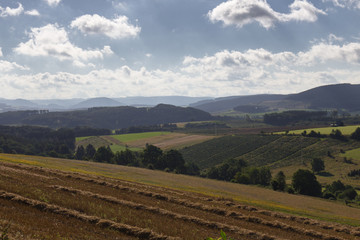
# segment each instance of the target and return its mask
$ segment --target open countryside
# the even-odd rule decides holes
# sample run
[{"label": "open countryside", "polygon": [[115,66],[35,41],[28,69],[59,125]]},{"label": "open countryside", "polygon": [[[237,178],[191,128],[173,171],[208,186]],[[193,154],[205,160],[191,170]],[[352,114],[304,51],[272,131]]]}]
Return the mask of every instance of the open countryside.
[{"label": "open countryside", "polygon": [[[329,135],[333,130],[338,130],[342,132],[342,134],[347,135],[349,135],[355,131],[360,125],[354,125],[350,126],[328,127],[313,128],[294,130],[288,131],[288,134],[298,134],[296,135],[302,134],[305,130],[308,134],[309,133],[312,131],[316,132],[317,133]],[[283,134],[286,132],[280,132]]]},{"label": "open countryside", "polygon": [[127,148],[127,147],[133,150],[137,150],[145,147],[146,144],[151,144],[162,148],[163,149],[177,149],[196,144],[214,138],[214,136],[205,135],[189,134],[180,133],[164,132],[147,132],[143,133],[138,133],[115,135],[100,136],[80,137],[76,139],[76,144],[77,146],[81,145],[85,147],[89,144],[93,145],[97,148],[101,146],[106,146],[110,145],[110,147],[114,152],[123,150]]},{"label": "open countryside", "polygon": [[[360,236],[359,221],[360,209],[350,208],[340,203],[295,195],[291,195],[254,187],[167,173],[135,168],[69,160],[0,154],[1,175],[0,210],[5,219],[13,219],[10,228],[10,237],[20,237],[21,233],[30,231],[40,238],[48,238],[57,239],[60,230],[63,237],[74,238],[98,238],[105,233],[107,238],[146,239],[169,239],[173,237],[180,237],[184,239],[203,239],[209,236],[217,236],[222,229],[235,239],[312,239],[356,239]],[[47,221],[33,221],[39,213],[50,220]],[[71,225],[58,224],[54,230],[56,222],[63,222],[66,217]],[[302,217],[293,217],[287,214],[295,214]],[[351,224],[346,227],[338,223]],[[15,176],[18,182],[12,182]],[[17,211],[10,211],[14,206]],[[311,221],[308,217],[316,219]]]},{"label": "open countryside", "polygon": [[[189,108],[161,105],[153,108],[127,108],[109,107],[53,114],[36,111],[23,111],[0,113],[0,121],[30,122],[40,120],[45,125],[60,116],[62,120],[55,123],[70,126],[74,124],[74,116],[85,117],[90,126],[52,128],[22,124],[0,125],[0,212],[4,219],[0,221],[0,233],[10,239],[198,239],[217,238],[223,230],[232,239],[329,239],[337,240],[360,238],[360,181],[360,160],[357,156],[360,145],[360,129],[356,123],[360,120],[356,114],[343,114],[334,119],[336,111],[316,111],[294,110],[272,113],[262,113],[264,118],[214,116]],[[161,112],[162,116],[170,115],[177,116],[175,120],[168,118],[169,122],[153,123],[164,119],[151,119],[155,114],[143,119],[148,124],[130,126],[126,118],[115,122],[115,117],[102,114],[119,111],[118,117],[127,116],[127,111],[133,114],[145,114]],[[311,132],[334,123],[335,119],[346,127],[331,127],[336,131]],[[193,119],[205,117],[210,120],[185,121],[181,124],[176,124],[191,115]],[[92,126],[115,126],[121,122],[125,128],[97,128]],[[255,107],[242,107],[236,109],[253,111]],[[33,221],[41,216],[48,221]],[[290,134],[298,129],[300,134]],[[41,230],[41,225],[51,230]],[[66,222],[72,225],[56,223]]]}]

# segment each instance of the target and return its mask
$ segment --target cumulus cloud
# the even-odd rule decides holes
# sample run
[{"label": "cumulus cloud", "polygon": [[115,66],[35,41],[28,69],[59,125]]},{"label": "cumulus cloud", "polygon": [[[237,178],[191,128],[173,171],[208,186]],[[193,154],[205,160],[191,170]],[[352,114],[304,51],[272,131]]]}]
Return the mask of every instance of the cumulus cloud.
[{"label": "cumulus cloud", "polygon": [[48,5],[52,7],[56,7],[61,1],[62,0],[44,0]]},{"label": "cumulus cloud", "polygon": [[[243,51],[234,51],[224,50],[211,55],[198,58],[190,56],[185,57],[181,65],[175,70],[163,70],[159,69],[151,70],[145,68],[135,69],[128,66],[123,66],[116,69],[96,69],[84,74],[60,73],[53,74],[45,73],[22,75],[6,74],[0,75],[0,85],[7,81],[11,82],[0,87],[6,89],[4,97],[12,98],[21,96],[29,98],[37,97],[42,98],[54,97],[59,98],[107,96],[111,97],[122,96],[146,96],[169,95],[206,96],[220,96],[267,93],[282,93],[297,92],[325,84],[344,82],[360,84],[360,43],[356,42],[351,43],[337,44],[329,42],[318,42],[307,51],[301,52],[272,52],[262,48]],[[330,62],[334,62],[333,67],[328,67]]]},{"label": "cumulus cloud", "polygon": [[25,14],[31,16],[40,16],[40,12],[39,14],[38,10],[34,9],[33,10],[25,11]]},{"label": "cumulus cloud", "polygon": [[17,16],[18,16],[24,12],[24,9],[21,3],[18,3],[18,7],[16,8],[12,8],[8,7],[4,8],[0,6],[0,17]]},{"label": "cumulus cloud", "polygon": [[22,66],[14,62],[10,62],[2,60],[0,60],[0,73],[4,73],[9,72],[15,70],[29,70],[29,68],[27,67]]},{"label": "cumulus cloud", "polygon": [[267,29],[274,26],[278,22],[300,21],[315,22],[317,19],[319,14],[326,14],[325,12],[317,8],[311,3],[306,0],[296,0],[289,6],[290,12],[286,14],[277,12],[273,10],[266,0],[229,0],[222,3],[212,10],[208,12],[208,18],[213,22],[223,22],[225,26],[231,25],[235,25],[240,28],[247,24],[254,22],[258,22],[262,26]]},{"label": "cumulus cloud", "polygon": [[95,14],[93,15],[84,15],[77,18],[70,24],[71,28],[75,28],[79,29],[82,33],[89,34],[100,34],[105,35],[113,39],[120,39],[132,37],[136,37],[140,33],[141,29],[140,27],[136,26],[130,24],[128,18],[125,16],[119,16],[111,20],[99,15]]},{"label": "cumulus cloud", "polygon": [[350,43],[342,45],[329,44],[325,43],[319,43],[321,44],[314,45],[309,51],[305,52],[300,52],[298,55],[298,62],[301,64],[312,65],[316,63],[324,63],[330,61],[336,61],[344,63],[344,62],[352,64],[360,64],[360,43]]},{"label": "cumulus cloud", "polygon": [[360,9],[360,0],[323,0],[323,2],[331,2],[336,6],[344,8],[349,8]]},{"label": "cumulus cloud", "polygon": [[67,33],[65,29],[60,27],[56,24],[49,24],[45,26],[38,28],[32,28],[28,35],[30,39],[26,43],[21,43],[14,49],[15,53],[30,56],[34,56],[53,57],[61,61],[68,60],[73,61],[78,66],[84,65],[84,63],[93,59],[102,59],[106,55],[114,54],[113,53],[110,47],[106,46],[101,50],[97,49],[93,50],[85,50],[72,44],[69,39]]}]

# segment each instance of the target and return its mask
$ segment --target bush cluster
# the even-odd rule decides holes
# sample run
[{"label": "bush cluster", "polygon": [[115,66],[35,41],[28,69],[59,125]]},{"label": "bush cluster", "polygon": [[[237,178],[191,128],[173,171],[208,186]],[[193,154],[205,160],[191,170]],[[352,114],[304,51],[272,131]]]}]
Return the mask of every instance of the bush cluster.
[{"label": "bush cluster", "polygon": [[185,174],[192,175],[199,175],[200,173],[199,167],[193,163],[185,163],[182,154],[178,151],[173,149],[165,152],[156,146],[147,144],[144,150],[139,152],[132,151],[128,149],[114,153],[109,146],[105,147],[105,146],[95,149],[90,143],[85,149],[82,145],[78,147],[75,153],[75,159],[84,160],[107,163],[121,165],[140,167],[151,169],[165,170],[165,171]]}]

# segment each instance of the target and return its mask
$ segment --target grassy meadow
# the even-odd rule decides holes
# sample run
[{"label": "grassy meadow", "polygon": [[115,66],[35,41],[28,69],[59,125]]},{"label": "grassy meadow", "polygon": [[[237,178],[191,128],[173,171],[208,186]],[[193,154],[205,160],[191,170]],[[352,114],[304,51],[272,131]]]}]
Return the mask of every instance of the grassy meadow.
[{"label": "grassy meadow", "polygon": [[[360,125],[355,125],[351,126],[330,127],[312,128],[296,130],[292,130],[287,133],[290,134],[294,134],[298,135],[304,132],[305,131],[308,133],[312,132],[310,131],[315,131],[316,133],[321,132],[319,133],[329,135],[332,131],[333,130],[339,130],[341,131],[343,135],[351,135]],[[280,134],[285,134],[285,132],[277,132]]]}]

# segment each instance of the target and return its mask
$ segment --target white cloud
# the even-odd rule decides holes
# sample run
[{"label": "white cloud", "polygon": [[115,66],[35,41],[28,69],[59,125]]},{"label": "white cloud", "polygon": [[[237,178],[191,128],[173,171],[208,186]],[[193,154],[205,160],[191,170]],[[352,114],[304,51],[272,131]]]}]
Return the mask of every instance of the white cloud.
[{"label": "white cloud", "polygon": [[3,54],[1,46],[0,49],[0,57],[3,57]]},{"label": "white cloud", "polygon": [[11,62],[0,60],[0,73],[11,72],[9,71],[18,70],[29,70],[29,68],[22,66],[14,62]]},{"label": "white cloud", "polygon": [[126,16],[119,16],[112,20],[106,18],[95,14],[93,15],[85,15],[81,16],[74,20],[71,24],[71,28],[75,28],[79,29],[82,33],[89,34],[102,34],[107,36],[113,39],[120,39],[132,37],[136,37],[140,33],[141,29],[140,27],[136,26],[130,24]]},{"label": "white cloud", "polygon": [[44,0],[48,5],[52,7],[56,7],[61,1],[62,0]]},{"label": "white cloud", "polygon": [[0,6],[0,17],[15,16],[17,16],[23,13],[24,11],[24,9],[21,3],[18,3],[18,7],[16,8],[12,8],[8,7],[4,8]]},{"label": "white cloud", "polygon": [[323,2],[333,2],[334,5],[340,7],[345,8],[349,8],[360,9],[360,0],[323,0]]},{"label": "white cloud", "polygon": [[14,49],[15,53],[30,56],[34,56],[53,57],[61,61],[68,60],[73,61],[78,67],[83,63],[93,59],[102,59],[105,55],[109,55],[113,53],[110,47],[106,46],[101,50],[97,49],[93,50],[85,50],[72,44],[69,40],[68,35],[64,28],[59,27],[57,24],[49,24],[45,26],[38,28],[31,28],[31,32],[28,35],[30,39],[26,43],[21,43]]},{"label": "white cloud", "polygon": [[32,10],[26,11],[25,13],[26,15],[35,16],[40,16],[40,12],[39,14],[38,10],[34,9]]},{"label": "white cloud", "polygon": [[273,10],[266,0],[229,0],[222,3],[212,10],[208,12],[209,19],[213,22],[223,22],[225,26],[231,25],[235,25],[240,28],[247,24],[254,22],[258,22],[262,26],[267,29],[274,26],[278,22],[301,21],[313,22],[316,21],[319,14],[326,14],[325,12],[317,8],[312,4],[306,0],[295,0],[289,7],[291,12],[287,14],[277,12]]},{"label": "white cloud", "polygon": [[[322,42],[314,45],[308,51],[295,53],[289,52],[280,52],[274,53],[262,48],[243,51],[231,51],[225,50],[218,52],[213,55],[196,58],[189,56],[184,58],[182,65],[176,70],[149,70],[145,68],[135,69],[128,66],[123,66],[116,69],[97,69],[85,74],[59,73],[54,74],[44,73],[30,75],[16,75],[6,74],[0,75],[0,87],[5,90],[6,98],[15,98],[21,96],[25,98],[61,98],[107,96],[111,97],[124,96],[143,96],[176,95],[199,96],[222,96],[267,93],[288,93],[301,91],[324,84],[346,82],[360,84],[360,42],[348,43],[341,45]],[[332,62],[336,63],[331,68],[328,64]],[[79,61],[80,65],[85,63]]]},{"label": "white cloud", "polygon": [[300,52],[298,55],[298,62],[301,64],[312,65],[318,63],[323,63],[331,61],[337,61],[343,63],[356,64],[360,64],[360,43],[350,43],[342,45],[329,44],[325,43],[321,43],[313,46],[308,52]]}]

